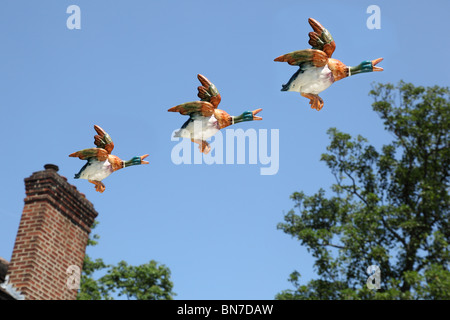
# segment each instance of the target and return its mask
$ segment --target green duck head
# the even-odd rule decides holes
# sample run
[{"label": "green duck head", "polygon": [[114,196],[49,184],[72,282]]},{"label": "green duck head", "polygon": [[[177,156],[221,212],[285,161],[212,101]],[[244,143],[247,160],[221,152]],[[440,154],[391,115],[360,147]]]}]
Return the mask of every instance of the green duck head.
[{"label": "green duck head", "polygon": [[149,156],[147,153],[146,155],[140,156],[136,156],[131,159],[127,161],[124,161],[124,167],[129,167],[129,166],[145,164],[149,164],[149,162],[144,160],[142,160]]},{"label": "green duck head", "polygon": [[349,67],[349,76],[355,75],[355,74],[371,72],[378,71],[383,71],[383,68],[374,66],[383,60],[383,58],[377,58],[379,59],[371,60],[366,60],[361,63],[357,66],[351,67]]},{"label": "green duck head", "polygon": [[256,116],[256,114],[263,110],[261,108],[253,111],[246,111],[243,113],[241,115],[232,117],[233,121],[233,123],[237,123],[241,122],[258,120],[262,120],[262,117]]}]

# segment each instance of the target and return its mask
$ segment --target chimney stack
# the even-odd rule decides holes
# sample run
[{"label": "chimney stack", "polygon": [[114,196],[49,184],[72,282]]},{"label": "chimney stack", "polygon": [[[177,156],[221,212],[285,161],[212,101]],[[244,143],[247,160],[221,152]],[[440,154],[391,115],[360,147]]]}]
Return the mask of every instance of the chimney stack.
[{"label": "chimney stack", "polygon": [[45,170],[33,173],[30,177],[25,179],[26,196],[25,203],[10,263],[8,269],[9,283],[28,300],[75,300],[77,295],[77,290],[67,285],[70,274],[66,273],[72,270],[81,270],[83,263],[86,247],[91,229],[95,219],[98,214],[91,203],[73,186],[68,183],[66,178],[58,174],[58,166],[51,164],[44,165]]}]

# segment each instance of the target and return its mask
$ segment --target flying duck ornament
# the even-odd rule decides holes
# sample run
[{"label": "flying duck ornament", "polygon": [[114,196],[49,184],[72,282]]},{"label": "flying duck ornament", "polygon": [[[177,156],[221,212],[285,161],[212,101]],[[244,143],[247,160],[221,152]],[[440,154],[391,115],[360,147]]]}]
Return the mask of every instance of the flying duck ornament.
[{"label": "flying duck ornament", "polygon": [[85,179],[94,184],[95,186],[95,190],[101,193],[105,192],[105,186],[101,181],[106,178],[113,172],[129,166],[144,164],[149,164],[149,162],[142,160],[149,156],[148,155],[138,156],[132,158],[131,160],[125,161],[116,156],[111,154],[114,147],[114,144],[110,136],[99,126],[95,125],[94,128],[98,134],[94,138],[94,144],[98,147],[94,148],[84,149],[70,154],[69,157],[77,157],[82,160],[87,160],[87,162],[75,176],[75,179]]},{"label": "flying duck ornament", "polygon": [[324,104],[323,100],[318,94],[333,84],[334,82],[356,74],[377,71],[383,71],[383,68],[374,66],[384,59],[380,58],[373,60],[367,60],[354,67],[347,66],[338,60],[331,58],[336,47],[335,42],[328,30],[323,27],[319,22],[309,17],[308,21],[314,31],[309,33],[309,43],[313,49],[298,50],[278,57],[273,61],[286,62],[299,68],[290,79],[287,84],[282,85],[281,91],[291,91],[298,92],[304,97],[310,99],[311,109],[321,110]]},{"label": "flying duck ornament", "polygon": [[198,73],[198,79],[202,85],[198,87],[198,97],[202,100],[198,101],[189,102],[178,105],[169,109],[168,112],[178,112],[183,115],[189,115],[189,118],[175,134],[175,137],[190,138],[192,142],[199,144],[199,151],[207,155],[211,149],[209,144],[206,140],[213,136],[220,130],[231,125],[245,121],[262,120],[262,118],[255,115],[263,109],[257,109],[253,111],[246,111],[238,116],[231,116],[226,112],[217,108],[221,100],[221,97],[216,87],[207,78]]}]

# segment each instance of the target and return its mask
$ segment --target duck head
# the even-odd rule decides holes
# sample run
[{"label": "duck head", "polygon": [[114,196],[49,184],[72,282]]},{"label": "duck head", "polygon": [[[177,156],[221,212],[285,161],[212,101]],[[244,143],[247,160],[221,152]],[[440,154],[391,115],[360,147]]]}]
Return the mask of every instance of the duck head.
[{"label": "duck head", "polygon": [[371,60],[366,60],[362,62],[357,66],[352,67],[348,67],[348,72],[349,72],[348,76],[351,76],[356,74],[363,73],[379,71],[383,71],[383,68],[374,66],[383,60],[383,58],[377,58],[379,59]]},{"label": "duck head", "polygon": [[149,156],[147,153],[146,155],[140,156],[136,156],[131,159],[127,161],[123,161],[123,167],[127,167],[135,165],[148,164],[149,164],[149,162],[144,160],[142,160]]},{"label": "duck head", "polygon": [[113,155],[109,155],[108,159],[112,166],[114,172],[115,171],[116,171],[129,166],[145,164],[149,164],[149,162],[144,160],[142,160],[149,156],[147,153],[146,155],[140,156],[136,156],[131,159],[127,161],[123,161],[118,157]]},{"label": "duck head", "polygon": [[256,116],[256,114],[263,110],[261,108],[253,111],[246,111],[240,115],[238,116],[233,117],[234,121],[234,123],[244,122],[247,121],[262,120],[262,117]]},{"label": "duck head", "polygon": [[363,62],[357,66],[351,67],[346,65],[337,59],[329,58],[328,61],[328,66],[332,72],[335,82],[342,79],[356,74],[377,71],[383,71],[383,68],[374,66],[383,60],[383,58],[379,58],[374,60],[367,60]]},{"label": "duck head", "polygon": [[216,109],[214,116],[218,121],[219,125],[221,129],[234,124],[247,121],[262,120],[262,117],[260,117],[255,115],[263,110],[261,109],[262,108],[251,111],[246,111],[240,115],[238,116],[231,116],[227,113],[225,111]]}]

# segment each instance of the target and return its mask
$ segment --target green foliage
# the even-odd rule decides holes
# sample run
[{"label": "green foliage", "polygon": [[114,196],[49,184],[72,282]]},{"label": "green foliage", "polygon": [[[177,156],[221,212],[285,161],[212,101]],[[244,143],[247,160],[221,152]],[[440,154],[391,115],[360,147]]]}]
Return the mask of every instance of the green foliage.
[{"label": "green foliage", "polygon": [[119,262],[117,266],[112,267],[105,276],[100,279],[107,289],[114,292],[118,289],[118,296],[125,295],[129,299],[133,298],[139,300],[172,300],[173,293],[172,291],[173,285],[170,279],[170,271],[165,265],[159,265],[153,260],[149,262],[149,263],[137,266],[130,266],[124,261]]},{"label": "green foliage", "polygon": [[80,283],[80,290],[77,297],[77,300],[101,300],[103,299],[108,300],[112,299],[106,289],[101,282],[94,279],[94,272],[105,269],[108,266],[104,264],[103,259],[96,259],[94,262],[86,253],[85,257],[81,276]]},{"label": "green foliage", "polygon": [[[127,299],[146,300],[172,300],[176,294],[172,292],[173,284],[170,280],[171,273],[169,268],[164,265],[159,265],[156,261],[152,260],[148,263],[137,266],[128,265],[125,261],[121,261],[115,266],[105,264],[102,259],[96,259],[94,262],[86,253],[84,261],[80,284],[80,290],[77,297],[78,300],[113,300],[112,294],[117,292],[118,297],[125,295]],[[99,235],[92,235],[93,239],[89,239],[88,245],[96,245]],[[96,272],[103,272],[107,269],[107,272],[97,280],[93,279]],[[93,228],[99,223],[95,222]]]},{"label": "green foliage", "polygon": [[[331,142],[322,158],[338,181],[331,188],[334,195],[328,198],[322,189],[312,196],[307,196],[302,192],[295,192],[291,197],[296,207],[287,213],[278,228],[296,238],[305,246],[315,259],[314,266],[319,278],[304,285],[299,284],[300,275],[296,270],[289,279],[296,290],[285,290],[277,295],[276,299],[450,299],[449,243],[450,239],[449,216],[449,174],[450,158],[449,137],[450,89],[438,87],[416,87],[408,83],[401,82],[395,86],[391,84],[377,84],[369,94],[374,98],[373,108],[384,122],[385,129],[393,135],[393,141],[378,151],[361,136],[354,138],[331,127],[328,132]],[[366,286],[368,275],[366,271],[369,265],[378,265],[381,270],[381,289],[376,291],[369,290]]]}]

